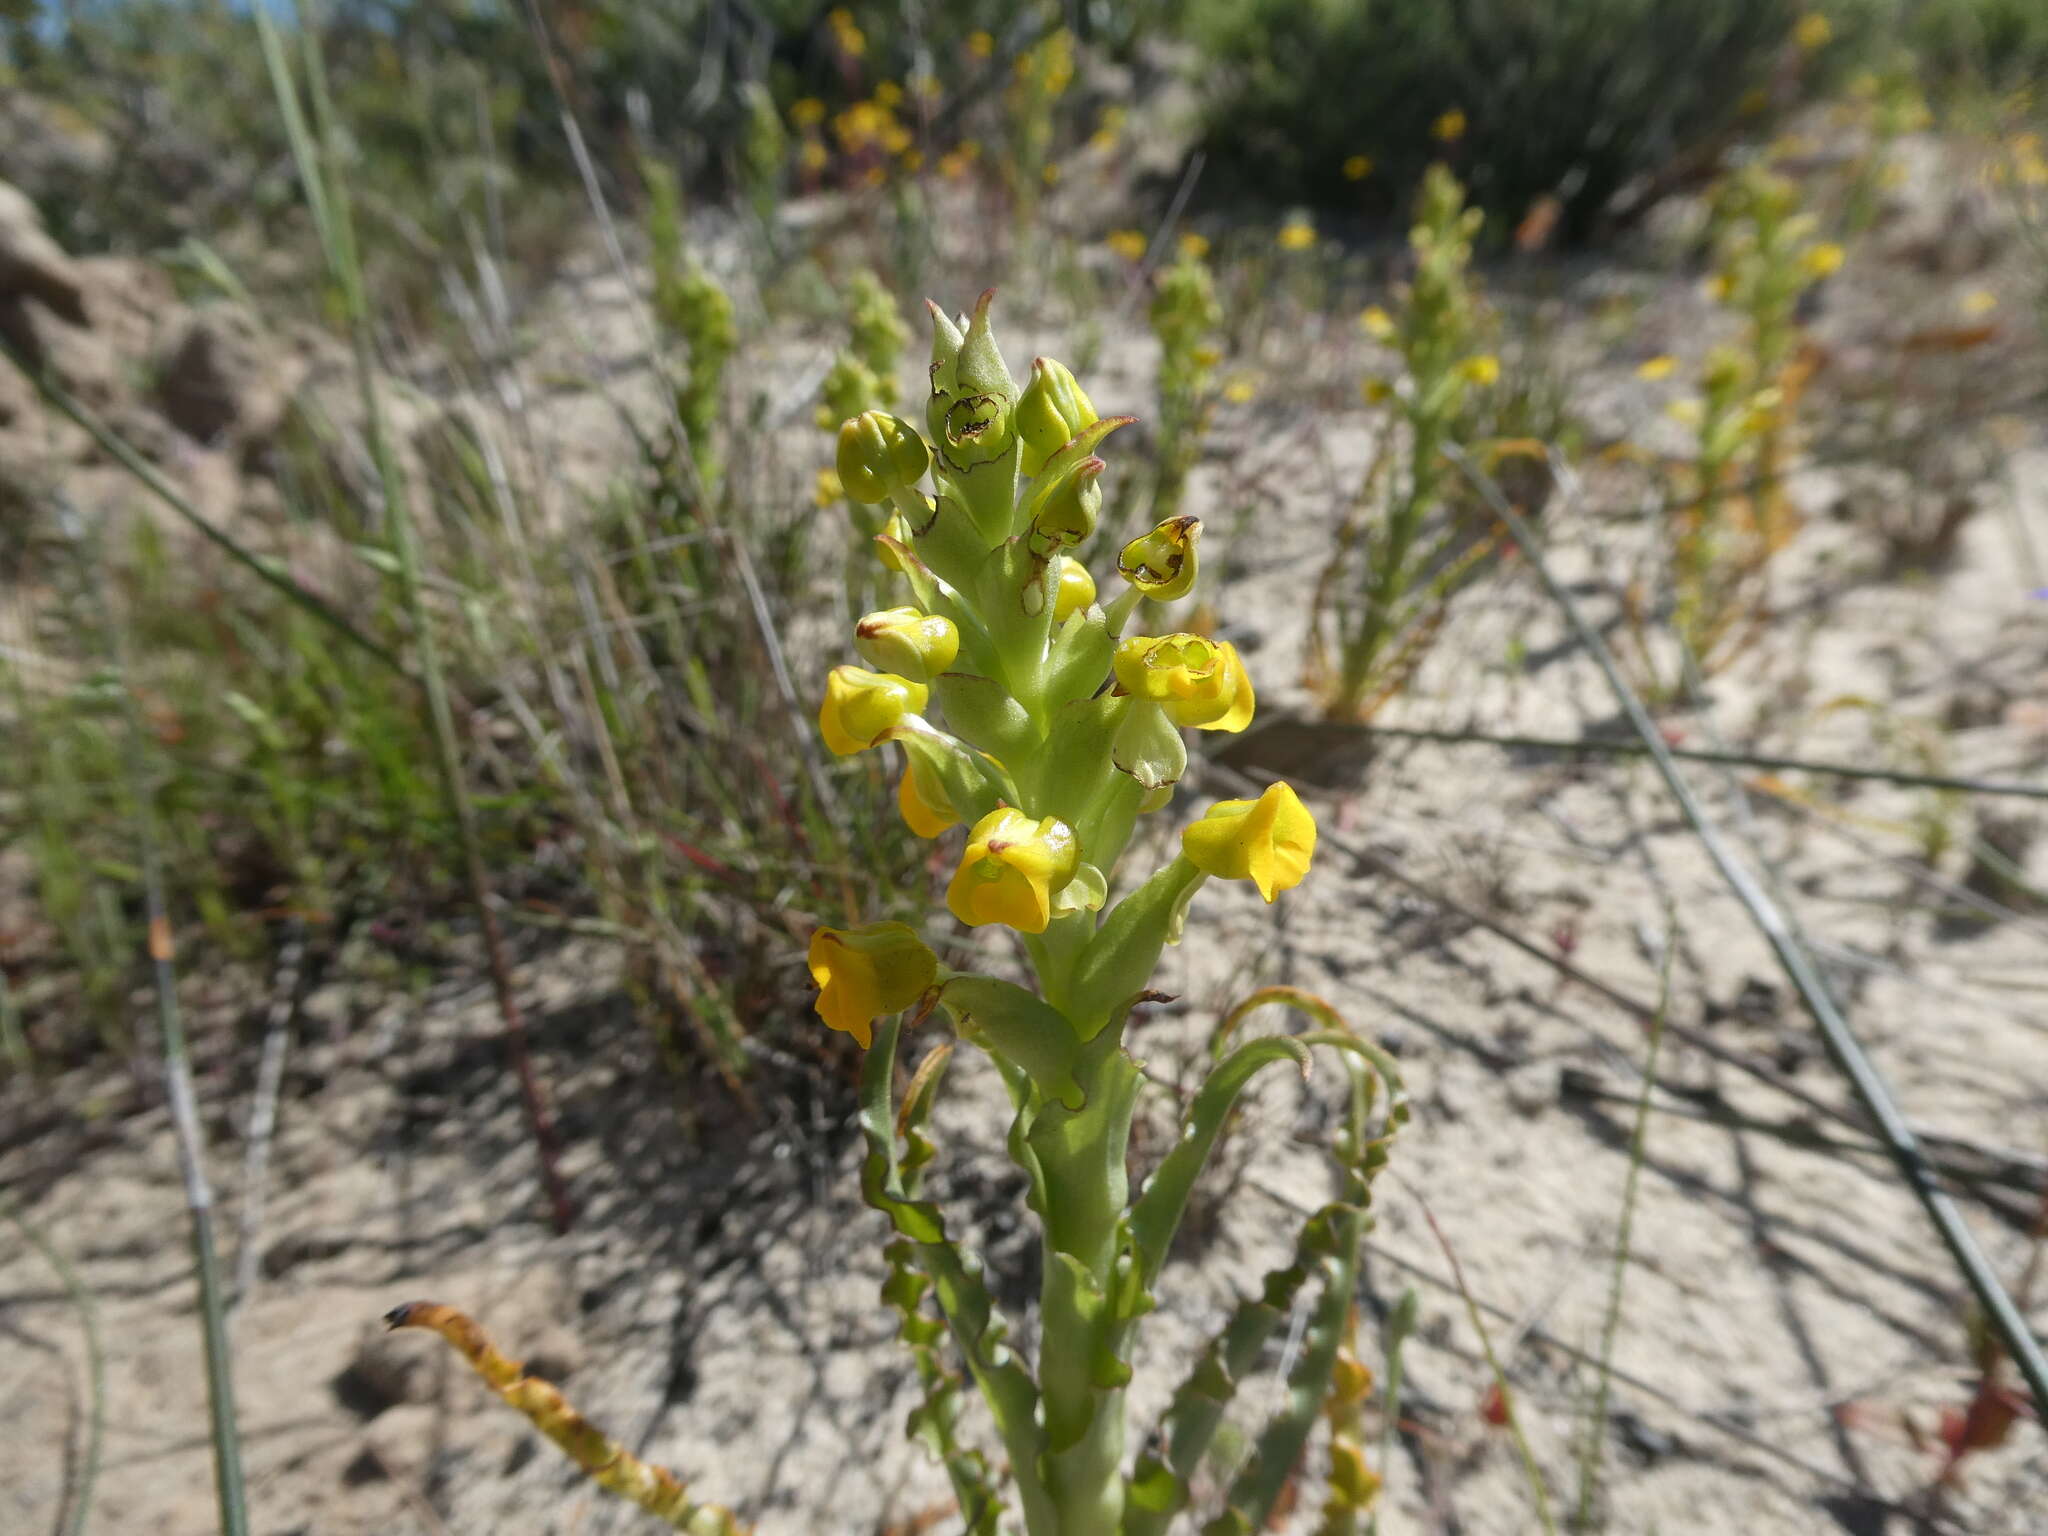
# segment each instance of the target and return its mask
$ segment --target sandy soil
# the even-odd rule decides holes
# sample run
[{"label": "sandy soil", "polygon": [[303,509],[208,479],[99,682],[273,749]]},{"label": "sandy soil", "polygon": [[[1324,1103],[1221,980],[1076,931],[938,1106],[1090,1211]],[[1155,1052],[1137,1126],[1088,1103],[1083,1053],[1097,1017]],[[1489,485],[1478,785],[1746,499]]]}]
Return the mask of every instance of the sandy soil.
[{"label": "sandy soil", "polygon": [[[1812,1109],[1848,1100],[1763,943],[1646,766],[1468,745],[1384,745],[1373,762],[1317,730],[1278,730],[1234,748],[1232,762],[1316,781],[1325,836],[1311,886],[1269,911],[1247,892],[1211,887],[1196,918],[1216,940],[1176,950],[1134,1044],[1156,1079],[1140,1150],[1159,1147],[1216,1011],[1254,984],[1285,981],[1321,992],[1400,1054],[1417,1108],[1381,1190],[1363,1304],[1376,1317],[1413,1284],[1422,1320],[1407,1360],[1410,1433],[1387,1467],[1386,1532],[1518,1533],[1538,1529],[1513,1446],[1480,1412],[1489,1379],[1442,1244],[1453,1250],[1509,1373],[1554,1499],[1572,1500],[1626,1167],[1626,1142],[1664,946],[1674,944],[1670,1022],[1719,1052],[1667,1037],[1642,1175],[1606,1454],[1605,1528],[1616,1532],[1875,1533],[1930,1528],[2011,1536],[2048,1529],[2048,1450],[2026,1425],[1935,1500],[1936,1451],[1913,1444],[1968,1395],[1965,1294],[1924,1217],[1881,1158],[1800,1143],[1867,1138]],[[580,1221],[567,1237],[548,1234],[484,984],[462,963],[416,996],[397,993],[343,955],[298,1010],[253,1290],[233,1320],[255,1529],[285,1533],[601,1532],[637,1529],[426,1336],[384,1336],[377,1317],[423,1295],[467,1307],[597,1419],[775,1535],[945,1528],[944,1480],[900,1436],[914,1387],[877,1294],[881,1219],[859,1202],[846,1100],[807,1070],[773,1069],[762,1120],[704,1125],[693,1147],[604,947],[527,942],[518,973],[545,1075],[555,1086]],[[2014,1153],[2035,1190],[1995,1185],[1964,1207],[1998,1271],[2017,1283],[2048,1152],[2047,917],[1971,910],[1962,850],[1931,871],[1912,857],[1914,824],[1932,813],[2043,824],[2027,801],[1941,809],[1926,792],[1693,767],[1687,773],[1744,857],[1771,876],[1913,1120],[1934,1132]],[[1773,634],[1713,685],[1711,711],[1670,717],[1681,738],[1851,762],[1899,762],[1885,719],[1940,725],[1949,771],[2038,781],[2048,760],[2048,607],[2026,591],[2015,528],[2048,550],[2048,457],[2012,461],[2000,506],[1969,523],[1956,562],[1932,577],[1888,578],[1867,529],[1838,519],[1845,479],[1816,470],[1796,487],[1807,524],[1781,564]],[[91,1289],[106,1368],[107,1437],[90,1530],[183,1534],[211,1529],[212,1490],[184,1208],[165,1114],[101,1074],[6,1104],[0,1183]],[[1371,448],[1356,402],[1357,357],[1335,322],[1304,372],[1267,337],[1261,395],[1224,413],[1193,495],[1226,583],[1215,597],[1277,720],[1296,704],[1305,587]],[[1333,1084],[1262,1086],[1147,1333],[1133,1413],[1147,1424],[1186,1358],[1329,1187],[1311,1146]],[[1525,570],[1510,568],[1465,598],[1457,624],[1388,723],[1560,735],[1614,731],[1615,703]],[[82,1317],[39,1254],[12,1233],[0,1245],[0,1530],[61,1529],[89,1405]],[[939,1118],[940,1191],[981,1244],[1025,1340],[1034,1281],[992,1073],[963,1062]],[[267,977],[224,974],[189,983],[226,1250],[235,1259],[249,1082]],[[1614,576],[1640,551],[1619,483],[1595,478],[1582,505],[1552,504],[1556,562],[1610,635],[1619,632]],[[1690,339],[1686,285],[1643,277],[1644,332],[1585,382],[1612,429],[1653,431],[1660,400],[1633,380],[1632,359]],[[1149,350],[1135,339],[1090,386],[1106,411],[1149,399]],[[1059,317],[1016,320],[1012,353],[1052,343]],[[1312,1451],[1292,1531],[1310,1530],[1321,1463]],[[1605,993],[1507,941],[1502,929],[1596,977]],[[2036,839],[2026,868],[2048,884],[2048,839]],[[1840,701],[1882,698],[1885,718]]]}]

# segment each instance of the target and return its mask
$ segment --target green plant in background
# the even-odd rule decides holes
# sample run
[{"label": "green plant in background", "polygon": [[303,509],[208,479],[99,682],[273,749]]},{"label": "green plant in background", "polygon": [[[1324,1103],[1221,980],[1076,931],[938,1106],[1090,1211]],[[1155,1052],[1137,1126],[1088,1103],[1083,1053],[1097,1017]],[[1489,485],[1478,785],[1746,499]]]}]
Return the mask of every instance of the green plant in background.
[{"label": "green plant in background", "polygon": [[653,310],[663,330],[687,346],[688,374],[676,388],[676,409],[698,474],[709,484],[716,482],[719,460],[714,437],[721,409],[725,369],[738,344],[732,299],[685,243],[680,189],[673,169],[650,159],[642,162],[642,175],[650,198],[647,218],[654,285]]},{"label": "green plant in background", "polygon": [[[1448,151],[1477,204],[1512,225],[1543,199],[1557,199],[1567,236],[1584,237],[1627,187],[1652,191],[1659,175],[1691,152],[1754,126],[1776,103],[1770,89],[1799,7],[1790,0],[1560,0],[1542,5],[1338,4],[1325,0],[1197,0],[1184,21],[1200,64],[1211,182],[1236,180],[1263,199],[1397,211],[1414,192],[1433,158]],[[1347,175],[1361,160],[1372,168],[1369,177]]]},{"label": "green plant in background", "polygon": [[1064,26],[1052,29],[1016,58],[1012,83],[1004,98],[1009,130],[1009,151],[1003,162],[1012,193],[1018,230],[1029,236],[1038,226],[1037,212],[1044,187],[1058,176],[1052,157],[1056,109],[1072,83],[1074,68],[1074,38]]},{"label": "green plant in background", "polygon": [[819,426],[834,430],[842,422],[871,409],[892,409],[897,403],[901,358],[911,336],[892,293],[871,269],[862,268],[846,283],[844,297],[851,335],[849,345],[837,354],[822,386],[817,418]]},{"label": "green plant in background", "polygon": [[1767,564],[1795,531],[1782,483],[1796,444],[1799,404],[1815,361],[1798,314],[1802,297],[1842,264],[1843,248],[1820,238],[1818,218],[1801,210],[1799,190],[1791,180],[1756,161],[1730,174],[1715,189],[1712,206],[1714,265],[1708,292],[1742,319],[1739,341],[1711,349],[1702,366],[1699,398],[1674,403],[1674,413],[1697,429],[1697,453],[1681,474],[1673,542],[1675,627],[1702,671],[1714,671],[1747,642],[1768,601]]},{"label": "green plant in background", "polygon": [[1455,472],[1444,457],[1445,448],[1475,441],[1481,430],[1474,397],[1493,390],[1501,378],[1498,357],[1481,349],[1492,322],[1468,277],[1473,245],[1485,215],[1465,205],[1462,186],[1447,168],[1438,164],[1426,176],[1410,243],[1414,271],[1398,292],[1398,314],[1371,306],[1359,322],[1372,340],[1392,350],[1401,366],[1396,376],[1367,378],[1366,399],[1387,407],[1391,421],[1357,509],[1339,530],[1335,552],[1317,587],[1308,671],[1332,719],[1364,719],[1404,683],[1433,637],[1452,597],[1474,574],[1491,541],[1475,540],[1461,518],[1439,518],[1453,498]]},{"label": "green plant in background", "polygon": [[1199,457],[1211,410],[1214,373],[1220,355],[1214,335],[1224,319],[1210,268],[1205,261],[1206,241],[1192,235],[1182,238],[1178,259],[1159,274],[1149,310],[1150,325],[1161,347],[1157,387],[1159,408],[1158,459],[1152,508],[1155,519],[1171,518],[1178,512],[1188,476]]}]

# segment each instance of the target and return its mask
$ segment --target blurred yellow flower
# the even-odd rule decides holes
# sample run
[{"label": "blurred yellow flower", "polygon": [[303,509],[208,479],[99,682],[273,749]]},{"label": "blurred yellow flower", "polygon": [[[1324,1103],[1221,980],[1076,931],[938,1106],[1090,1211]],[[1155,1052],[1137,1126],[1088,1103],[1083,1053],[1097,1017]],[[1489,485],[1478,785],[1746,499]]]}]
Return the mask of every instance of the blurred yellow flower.
[{"label": "blurred yellow flower", "polygon": [[814,488],[814,502],[821,509],[833,507],[844,497],[844,490],[836,470],[828,467],[817,471]]},{"label": "blurred yellow flower", "polygon": [[1133,229],[1117,229],[1106,236],[1104,242],[1112,252],[1126,260],[1134,263],[1142,260],[1148,247],[1148,241],[1140,231]]},{"label": "blurred yellow flower", "polygon": [[815,173],[823,170],[829,162],[829,153],[823,143],[815,139],[806,139],[799,152],[799,163],[801,168],[807,172]]},{"label": "blurred yellow flower", "polygon": [[1393,388],[1389,381],[1382,377],[1372,376],[1362,380],[1361,395],[1367,404],[1379,404],[1384,403],[1393,397]]},{"label": "blurred yellow flower", "polygon": [[1501,369],[1498,358],[1491,354],[1480,354],[1465,359],[1460,365],[1460,371],[1469,382],[1485,387],[1495,384],[1499,380]]},{"label": "blurred yellow flower", "polygon": [[1279,230],[1276,238],[1281,249],[1292,252],[1304,251],[1313,247],[1317,238],[1313,225],[1303,216],[1297,215],[1290,218]]},{"label": "blurred yellow flower", "polygon": [[792,104],[789,114],[792,124],[800,128],[814,127],[823,122],[827,110],[823,101],[815,97],[804,97]]},{"label": "blurred yellow flower", "polygon": [[1842,266],[1845,254],[1843,247],[1835,242],[1822,242],[1811,247],[1803,254],[1802,265],[1807,274],[1816,279],[1827,277],[1837,271]]},{"label": "blurred yellow flower", "polygon": [[1224,385],[1223,395],[1226,400],[1235,404],[1244,404],[1252,400],[1256,394],[1256,387],[1248,377],[1241,375],[1234,377]]},{"label": "blurred yellow flower", "polygon": [[1689,397],[1670,401],[1665,408],[1665,414],[1672,420],[1688,427],[1698,427],[1704,420],[1704,406],[1702,401],[1696,398]]},{"label": "blurred yellow flower", "polygon": [[843,52],[851,57],[857,58],[863,56],[866,50],[866,38],[856,23],[850,10],[840,7],[830,12],[827,19],[834,32],[835,39]]},{"label": "blurred yellow flower", "polygon": [[905,170],[914,173],[922,168],[924,161],[923,151],[913,147],[902,151],[901,161]]},{"label": "blurred yellow flower", "polygon": [[995,41],[992,35],[984,30],[976,30],[969,35],[966,44],[969,54],[979,59],[987,59],[994,53]]},{"label": "blurred yellow flower", "polygon": [[1362,154],[1355,154],[1344,161],[1341,172],[1348,181],[1359,181],[1365,179],[1375,167],[1371,158]]},{"label": "blurred yellow flower", "polygon": [[1060,166],[1055,163],[1048,163],[1042,168],[1041,177],[1044,184],[1050,187],[1057,184],[1061,178],[1062,171]]},{"label": "blurred yellow flower", "polygon": [[1998,305],[1998,299],[1995,293],[1987,289],[1979,288],[1966,293],[1960,301],[1960,306],[1965,316],[1978,317],[1991,313]]},{"label": "blurred yellow flower", "polygon": [[1390,342],[1398,332],[1395,322],[1385,309],[1377,305],[1366,307],[1359,317],[1359,325],[1366,335],[1379,342]]},{"label": "blurred yellow flower", "polygon": [[1635,370],[1637,378],[1645,381],[1656,382],[1669,378],[1676,370],[1676,359],[1668,354],[1661,354],[1645,360]]},{"label": "blurred yellow flower", "polygon": [[1208,254],[1211,248],[1209,240],[1201,234],[1191,231],[1181,234],[1177,243],[1180,254],[1191,260],[1201,260]]},{"label": "blurred yellow flower", "polygon": [[1794,28],[1793,35],[1796,45],[1803,51],[1810,53],[1815,52],[1826,46],[1832,38],[1832,27],[1827,17],[1819,12],[1810,12],[1800,17]]},{"label": "blurred yellow flower", "polygon": [[1466,116],[1462,109],[1454,107],[1441,114],[1432,125],[1432,135],[1443,143],[1450,144],[1458,142],[1464,135],[1468,125]]},{"label": "blurred yellow flower", "polygon": [[904,93],[901,87],[892,81],[884,80],[875,87],[873,94],[874,102],[886,109],[892,109],[901,104],[904,98]]}]

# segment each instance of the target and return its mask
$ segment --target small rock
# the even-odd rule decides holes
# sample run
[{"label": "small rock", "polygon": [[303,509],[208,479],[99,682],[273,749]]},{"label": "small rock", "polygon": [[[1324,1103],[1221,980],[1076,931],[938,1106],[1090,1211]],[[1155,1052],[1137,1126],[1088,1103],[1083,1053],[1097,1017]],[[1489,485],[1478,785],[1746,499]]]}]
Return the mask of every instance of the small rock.
[{"label": "small rock", "polygon": [[435,1396],[439,1363],[439,1341],[419,1331],[390,1330],[380,1323],[367,1324],[349,1364],[333,1382],[335,1394],[344,1405],[364,1419],[376,1419],[400,1405],[429,1403]]},{"label": "small rock", "polygon": [[217,305],[195,312],[172,330],[156,364],[156,394],[166,417],[184,433],[203,444],[230,437],[258,445],[275,433],[284,414],[290,393],[285,364],[252,315],[233,305]]},{"label": "small rock", "polygon": [[1559,1096],[1555,1070],[1547,1063],[1533,1063],[1508,1072],[1504,1085],[1509,1104],[1523,1118],[1534,1118],[1552,1106]]},{"label": "small rock", "polygon": [[345,1482],[366,1483],[389,1479],[416,1484],[425,1478],[437,1453],[445,1448],[447,1417],[439,1408],[421,1403],[396,1407],[374,1419],[363,1431],[363,1450],[343,1474]]}]

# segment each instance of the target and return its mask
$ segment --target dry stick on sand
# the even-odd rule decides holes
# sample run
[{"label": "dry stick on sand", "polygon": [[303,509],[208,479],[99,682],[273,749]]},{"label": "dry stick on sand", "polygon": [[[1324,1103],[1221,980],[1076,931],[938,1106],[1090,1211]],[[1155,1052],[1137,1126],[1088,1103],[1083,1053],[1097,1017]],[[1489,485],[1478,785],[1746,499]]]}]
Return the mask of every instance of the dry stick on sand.
[{"label": "dry stick on sand", "polygon": [[552,1384],[525,1374],[522,1365],[499,1352],[479,1325],[454,1307],[425,1301],[402,1304],[384,1316],[389,1329],[424,1328],[436,1333],[461,1354],[501,1399],[525,1416],[599,1486],[626,1499],[691,1536],[739,1536],[744,1529],[724,1507],[692,1504],[682,1481],[666,1469],[647,1464],[608,1437],[573,1408]]},{"label": "dry stick on sand", "polygon": [[[1551,571],[1534,533],[1492,480],[1454,445],[1445,450],[1511,533],[1526,560],[1604,676],[1617,702],[1647,747],[1675,801],[1720,873],[1741,901],[1813,1017],[1829,1055],[1864,1106],[1880,1138],[2025,1379],[2037,1405],[2048,1406],[2048,1360],[1951,1198],[1938,1182],[1914,1131],[1900,1112],[1888,1086],[1845,1019],[1828,985],[1781,911],[1749,871],[1735,857],[1701,807],[1637,694],[1625,680],[1595,627]],[[1576,477],[1553,455],[1551,473],[1569,501],[1577,501]]]}]

